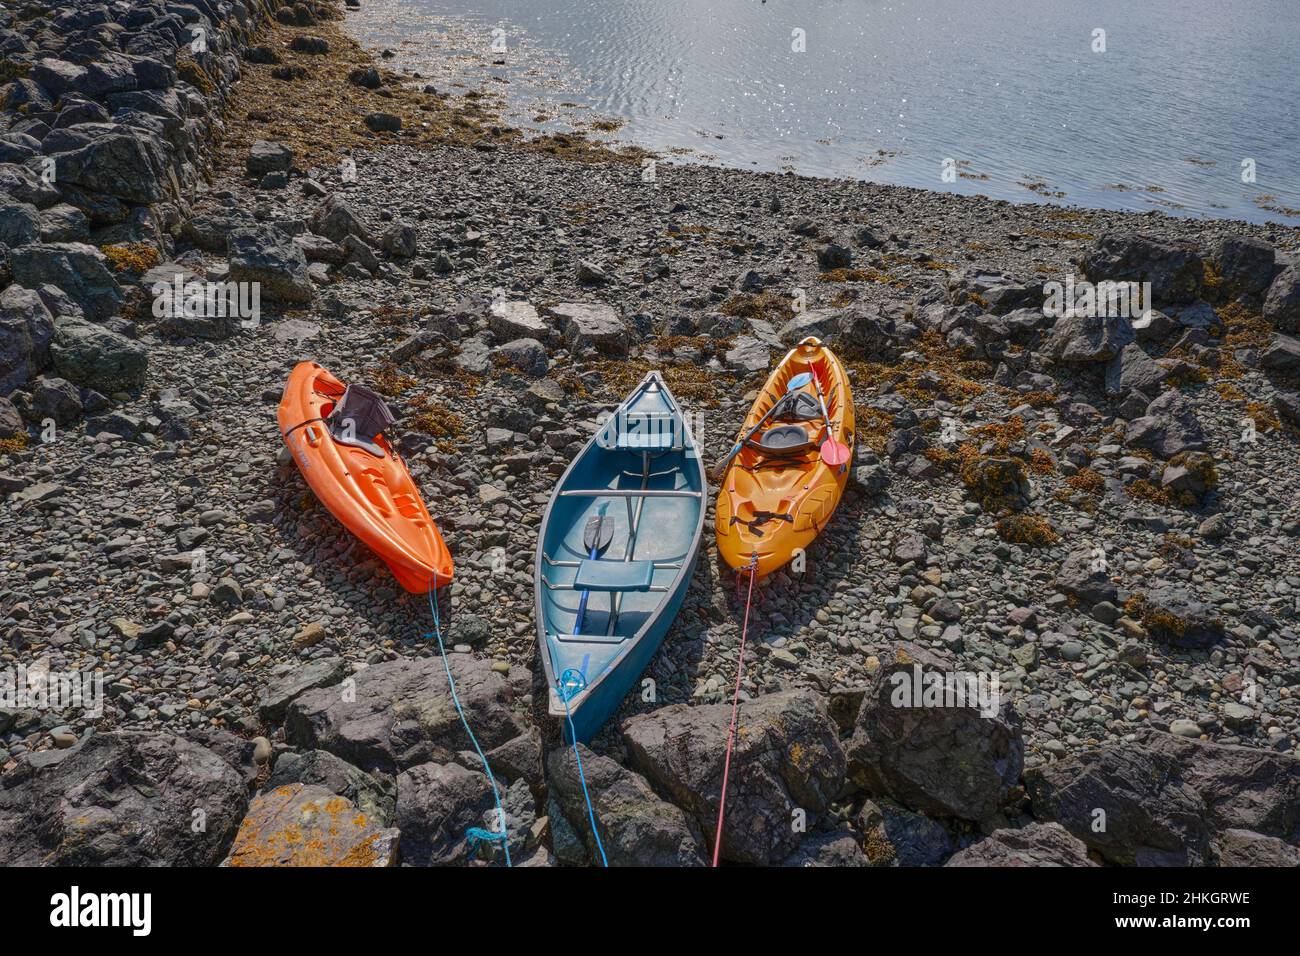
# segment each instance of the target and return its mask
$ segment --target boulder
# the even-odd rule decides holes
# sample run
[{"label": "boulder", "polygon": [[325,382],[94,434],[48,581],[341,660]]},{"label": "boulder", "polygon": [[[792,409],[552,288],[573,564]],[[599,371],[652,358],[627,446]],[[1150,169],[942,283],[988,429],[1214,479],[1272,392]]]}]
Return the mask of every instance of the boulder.
[{"label": "boulder", "polygon": [[415,256],[417,249],[417,231],[415,225],[409,222],[400,220],[390,225],[384,232],[380,240],[381,248],[395,258],[408,259]]},{"label": "boulder", "polygon": [[1231,828],[1223,831],[1216,842],[1217,864],[1222,867],[1300,867],[1300,849],[1275,837],[1265,836],[1248,830]]},{"label": "boulder", "polygon": [[72,382],[107,394],[138,389],[144,385],[148,368],[148,353],[142,345],[105,327],[74,318],[56,320],[54,335],[50,350],[53,369],[61,376]]},{"label": "boulder", "polygon": [[6,195],[0,194],[0,244],[10,247],[20,246],[35,241],[40,237],[42,221],[40,212],[30,203],[16,201]]},{"label": "boulder", "polygon": [[253,801],[236,835],[230,854],[223,865],[238,867],[386,867],[396,865],[399,830],[379,827],[349,800],[324,788],[294,783],[259,794]]},{"label": "boulder", "polygon": [[857,828],[862,835],[869,862],[876,866],[939,866],[956,849],[958,844],[954,834],[938,821],[909,810],[889,800],[881,798],[866,801],[858,815]]},{"label": "boulder", "polygon": [[339,657],[326,657],[303,663],[289,662],[273,668],[267,678],[258,706],[259,713],[267,722],[276,723],[282,720],[289,703],[308,690],[335,685],[345,678],[350,672],[346,662]]},{"label": "boulder", "polygon": [[1041,348],[1043,354],[1059,362],[1068,363],[1084,363],[1110,361],[1137,339],[1131,320],[1126,316],[1091,315],[1075,310],[1057,318]]},{"label": "boulder", "polygon": [[292,149],[280,143],[257,139],[252,145],[246,160],[246,170],[250,176],[260,177],[273,172],[288,172],[292,167],[294,156]]},{"label": "boulder", "polygon": [[950,867],[1095,867],[1099,865],[1088,857],[1086,845],[1057,823],[1034,823],[1021,829],[1001,829],[953,855],[944,866]]},{"label": "boulder", "polygon": [[1166,585],[1153,588],[1135,597],[1131,602],[1131,612],[1136,613],[1153,638],[1173,647],[1206,649],[1223,641],[1226,635],[1223,622],[1214,607],[1192,597],[1188,591],[1178,586]]},{"label": "boulder", "polygon": [[576,353],[591,349],[605,355],[624,356],[628,354],[629,342],[628,329],[613,307],[602,303],[561,303],[544,307],[543,312],[553,323],[560,336],[570,351]]},{"label": "boulder", "polygon": [[1005,696],[985,677],[983,701],[977,697],[977,675],[957,672],[947,660],[916,645],[901,644],[883,658],[864,696],[847,749],[849,777],[873,794],[886,795],[914,811],[969,821],[990,830],[1004,823],[1003,813],[1018,785],[1024,753],[1020,719]]},{"label": "boulder", "polygon": [[230,231],[228,238],[229,266],[227,281],[236,282],[258,283],[263,298],[294,304],[309,304],[314,296],[314,287],[310,279],[306,257],[289,235],[275,227],[241,227]]},{"label": "boulder", "polygon": [[[644,778],[606,757],[598,755],[579,744],[583,770],[601,843],[610,866],[702,866],[705,861],[700,830],[684,811],[659,798]],[[560,747],[551,753],[547,764],[550,793],[573,830],[586,845],[590,862],[600,862],[579,777],[577,762],[572,747]]]},{"label": "boulder", "polygon": [[80,389],[70,381],[56,377],[40,376],[29,385],[30,397],[24,412],[28,420],[38,425],[48,419],[61,426],[69,425],[81,419],[84,409]]},{"label": "boulder", "polygon": [[57,181],[116,198],[132,204],[151,204],[168,199],[169,168],[164,145],[143,131],[130,131],[97,137],[83,147],[58,154],[55,159]]},{"label": "boulder", "polygon": [[1293,373],[1300,370],[1300,338],[1276,332],[1271,338],[1269,343],[1260,354],[1260,367],[1270,370]]},{"label": "boulder", "polygon": [[185,739],[162,733],[118,731],[92,734],[67,750],[29,753],[15,770],[0,778],[0,866],[212,866],[223,859],[247,807],[247,792],[240,774],[217,754]]},{"label": "boulder", "polygon": [[[4,440],[14,438],[21,434],[26,434],[22,416],[18,409],[6,398],[0,396],[0,440]],[[7,493],[21,489],[17,488],[7,487],[3,490]]]},{"label": "boulder", "polygon": [[[791,826],[795,811],[803,811],[809,825],[828,808],[844,783],[845,761],[835,725],[816,696],[805,690],[765,695],[740,704],[731,768],[721,856],[730,861],[765,865],[781,860],[795,850],[803,835]],[[633,767],[692,816],[710,847],[716,833],[718,808],[731,712],[730,704],[695,706],[678,704],[627,719],[621,730]]]},{"label": "boulder", "polygon": [[836,829],[811,833],[805,837],[797,849],[779,864],[784,867],[805,867],[824,868],[865,867],[871,865],[852,830],[844,826]]},{"label": "boulder", "polygon": [[108,267],[106,258],[96,247],[81,243],[34,243],[10,251],[10,266],[15,282],[30,289],[39,289],[42,285],[50,284],[62,289],[91,320],[102,322],[118,313],[124,299],[120,286]]},{"label": "boulder", "polygon": [[1107,394],[1113,398],[1121,398],[1133,391],[1141,392],[1149,398],[1157,394],[1160,385],[1168,375],[1168,371],[1156,363],[1139,344],[1133,342],[1126,345],[1108,362],[1105,372],[1105,387]]},{"label": "boulder", "polygon": [[1118,589],[1092,549],[1086,548],[1074,552],[1067,556],[1056,576],[1056,587],[1062,592],[1077,598],[1089,607],[1105,602],[1114,603],[1118,598]]},{"label": "boulder", "polygon": [[11,285],[0,292],[0,396],[6,395],[25,383],[49,364],[51,343],[54,332],[54,320],[37,293],[17,285]]},{"label": "boulder", "polygon": [[264,784],[267,790],[292,784],[299,784],[322,788],[347,799],[370,818],[382,826],[389,826],[394,819],[396,800],[396,782],[393,776],[376,771],[368,773],[325,751],[314,750],[301,753],[283,753],[276,759],[273,772]]},{"label": "boulder", "polygon": [[349,234],[365,240],[369,237],[360,219],[349,204],[339,194],[330,194],[322,202],[313,215],[311,222],[312,232],[328,238],[341,244]]},{"label": "boulder", "polygon": [[495,354],[512,367],[529,376],[536,377],[543,377],[548,369],[548,358],[545,346],[535,339],[521,338],[503,344],[495,350]]},{"label": "boulder", "polygon": [[475,852],[467,837],[467,831],[475,827],[499,833],[499,823],[489,821],[496,817],[492,787],[484,774],[453,763],[428,762],[416,765],[401,773],[397,779],[396,823],[402,834],[400,859],[405,866],[446,866],[466,863]]},{"label": "boulder", "polygon": [[532,339],[543,340],[547,338],[550,332],[550,326],[540,318],[536,309],[528,301],[508,301],[496,303],[490,308],[488,319],[489,327],[499,341],[510,341],[518,339]]},{"label": "boulder", "polygon": [[1300,264],[1292,264],[1276,276],[1269,287],[1263,305],[1263,317],[1280,331],[1295,333],[1300,332]]},{"label": "boulder", "polygon": [[1150,402],[1144,415],[1128,423],[1124,437],[1124,444],[1130,447],[1149,449],[1161,458],[1167,459],[1186,451],[1205,451],[1207,447],[1203,430],[1193,404],[1178,392],[1171,389]]},{"label": "boulder", "polygon": [[[367,667],[339,686],[309,690],[289,704],[286,716],[286,739],[297,746],[327,750],[367,771],[376,768],[391,772],[431,761],[450,762],[456,753],[472,748],[452,701],[442,657],[388,661]],[[487,751],[521,734],[524,728],[512,712],[514,693],[506,677],[492,669],[491,662],[456,653],[446,658],[456,682],[458,695],[481,746]]]},{"label": "boulder", "polygon": [[1200,256],[1192,244],[1172,242],[1148,236],[1112,234],[1101,236],[1081,260],[1083,271],[1092,282],[1150,282],[1152,295],[1157,300],[1172,303],[1189,303],[1199,296],[1203,282],[1204,270]]},{"label": "boulder", "polygon": [[1300,761],[1293,756],[1258,748],[1199,742],[1154,730],[1142,730],[1135,737],[1028,770],[1024,778],[1036,818],[1056,821],[1113,864],[1147,866],[1206,865],[1212,861],[1211,844],[1215,834],[1240,828],[1283,840],[1293,846],[1300,844]]},{"label": "boulder", "polygon": [[11,200],[31,205],[39,209],[44,209],[59,202],[61,197],[60,190],[47,182],[26,166],[9,163],[0,163],[0,195],[7,195]]},{"label": "boulder", "polygon": [[728,369],[748,374],[755,374],[766,370],[770,367],[772,359],[772,348],[768,343],[750,335],[741,335],[736,337],[731,347],[724,355],[724,363]]}]

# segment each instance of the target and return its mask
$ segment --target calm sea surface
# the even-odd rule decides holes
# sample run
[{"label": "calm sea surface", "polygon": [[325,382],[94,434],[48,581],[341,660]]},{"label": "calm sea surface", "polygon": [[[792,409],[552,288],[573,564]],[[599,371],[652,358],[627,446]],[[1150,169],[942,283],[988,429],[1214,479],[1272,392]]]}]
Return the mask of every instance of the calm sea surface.
[{"label": "calm sea surface", "polygon": [[419,70],[436,85],[458,83],[502,93],[511,120],[540,129],[587,128],[598,118],[622,123],[606,136],[689,160],[831,177],[847,177],[1001,198],[1300,225],[1300,0],[673,0],[362,0],[363,10],[349,14],[349,29],[369,45],[394,51],[396,65]]}]

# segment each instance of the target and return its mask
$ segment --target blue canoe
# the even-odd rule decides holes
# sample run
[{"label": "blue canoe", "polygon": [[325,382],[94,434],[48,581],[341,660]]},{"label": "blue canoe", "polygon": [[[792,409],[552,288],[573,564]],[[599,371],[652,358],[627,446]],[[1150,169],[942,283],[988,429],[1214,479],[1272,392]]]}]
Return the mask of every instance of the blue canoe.
[{"label": "blue canoe", "polygon": [[549,713],[563,721],[565,740],[589,741],[620,704],[658,648],[683,602],[698,551],[705,511],[706,480],[699,449],[678,404],[658,373],[650,372],[568,466],[549,503],[540,529],[535,567],[536,615],[540,653],[550,691]]}]

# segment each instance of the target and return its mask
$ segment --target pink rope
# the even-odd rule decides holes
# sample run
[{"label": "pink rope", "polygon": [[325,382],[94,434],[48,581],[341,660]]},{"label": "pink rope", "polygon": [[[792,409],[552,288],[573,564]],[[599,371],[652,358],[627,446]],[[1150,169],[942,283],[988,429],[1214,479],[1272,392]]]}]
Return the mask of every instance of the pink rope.
[{"label": "pink rope", "polygon": [[719,864],[729,771],[733,748],[738,712],[739,696],[743,673],[744,655],[749,615],[757,569],[757,559],[756,554],[747,569],[749,574],[749,586],[746,600],[733,700],[733,706],[729,729],[719,810],[712,864],[716,868]]}]

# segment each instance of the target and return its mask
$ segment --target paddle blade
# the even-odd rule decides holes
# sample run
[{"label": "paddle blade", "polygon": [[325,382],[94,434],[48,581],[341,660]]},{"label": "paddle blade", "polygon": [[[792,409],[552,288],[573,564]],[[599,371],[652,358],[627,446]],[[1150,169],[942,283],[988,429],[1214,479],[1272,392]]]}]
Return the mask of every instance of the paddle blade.
[{"label": "paddle blade", "polygon": [[791,378],[787,385],[787,393],[799,390],[809,384],[812,380],[812,374],[809,372],[802,372]]},{"label": "paddle blade", "polygon": [[838,467],[847,463],[850,457],[850,449],[843,443],[829,437],[821,446],[820,455],[823,462],[832,467]]}]

